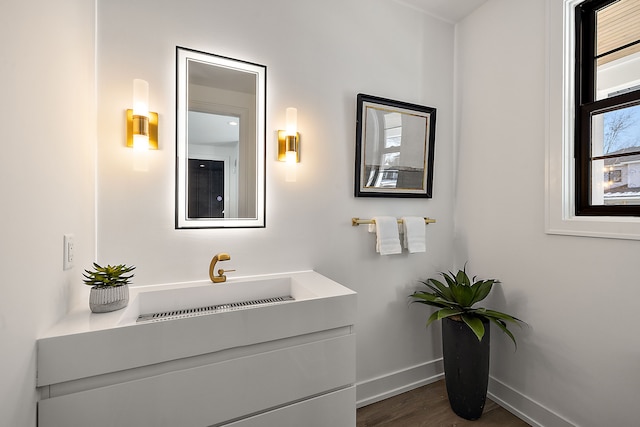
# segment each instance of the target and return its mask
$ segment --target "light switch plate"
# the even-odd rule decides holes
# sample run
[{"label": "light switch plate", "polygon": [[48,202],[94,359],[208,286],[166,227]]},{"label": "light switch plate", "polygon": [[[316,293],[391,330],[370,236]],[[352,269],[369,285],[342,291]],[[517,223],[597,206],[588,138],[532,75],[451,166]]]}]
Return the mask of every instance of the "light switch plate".
[{"label": "light switch plate", "polygon": [[63,270],[68,270],[74,267],[74,263],[74,238],[73,234],[65,234],[63,241]]}]

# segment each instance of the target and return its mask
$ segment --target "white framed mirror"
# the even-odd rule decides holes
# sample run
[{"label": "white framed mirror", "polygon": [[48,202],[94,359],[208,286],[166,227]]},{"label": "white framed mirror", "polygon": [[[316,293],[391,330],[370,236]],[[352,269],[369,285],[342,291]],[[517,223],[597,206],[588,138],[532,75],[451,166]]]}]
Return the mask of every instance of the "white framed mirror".
[{"label": "white framed mirror", "polygon": [[181,47],[176,47],[176,228],[265,227],[265,172],[266,66]]}]

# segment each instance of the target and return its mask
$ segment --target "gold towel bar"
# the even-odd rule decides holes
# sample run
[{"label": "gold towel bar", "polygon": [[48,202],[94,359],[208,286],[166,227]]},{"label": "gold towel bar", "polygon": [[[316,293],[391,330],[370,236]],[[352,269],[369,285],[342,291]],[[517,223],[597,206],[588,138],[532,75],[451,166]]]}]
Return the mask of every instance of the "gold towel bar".
[{"label": "gold towel bar", "polygon": [[[352,226],[357,226],[361,224],[374,224],[376,220],[370,219],[361,219],[353,216],[352,221]],[[426,224],[434,223],[437,221],[434,219],[430,219],[432,218],[425,217],[424,219]],[[398,219],[397,221],[399,224],[402,223],[402,219]]]}]

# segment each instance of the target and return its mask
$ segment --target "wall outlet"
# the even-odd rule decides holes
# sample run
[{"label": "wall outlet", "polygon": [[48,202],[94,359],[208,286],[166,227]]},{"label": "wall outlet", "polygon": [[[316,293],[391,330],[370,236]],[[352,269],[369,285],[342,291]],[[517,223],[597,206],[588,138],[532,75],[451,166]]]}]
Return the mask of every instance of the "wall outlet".
[{"label": "wall outlet", "polygon": [[74,263],[74,238],[73,234],[65,234],[63,241],[63,270],[68,270],[74,267]]}]

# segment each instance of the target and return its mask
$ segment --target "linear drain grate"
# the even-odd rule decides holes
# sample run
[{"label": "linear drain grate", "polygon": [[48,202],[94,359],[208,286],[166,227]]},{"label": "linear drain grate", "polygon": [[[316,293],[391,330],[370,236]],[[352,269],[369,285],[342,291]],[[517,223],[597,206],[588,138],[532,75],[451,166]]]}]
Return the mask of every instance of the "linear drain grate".
[{"label": "linear drain grate", "polygon": [[239,302],[207,306],[195,308],[146,314],[138,315],[137,322],[153,322],[162,321],[199,316],[216,313],[244,309],[259,306],[272,305],[295,300],[290,296],[277,297]]}]

